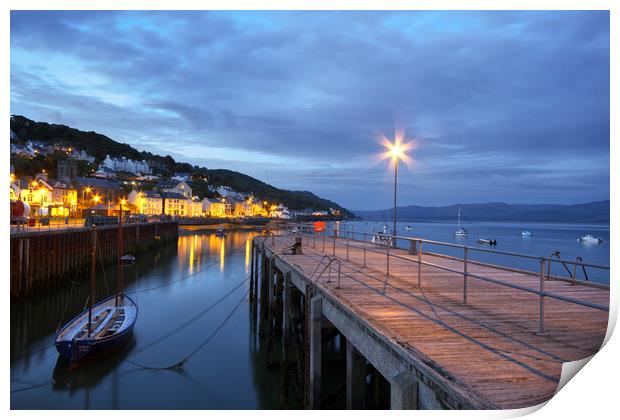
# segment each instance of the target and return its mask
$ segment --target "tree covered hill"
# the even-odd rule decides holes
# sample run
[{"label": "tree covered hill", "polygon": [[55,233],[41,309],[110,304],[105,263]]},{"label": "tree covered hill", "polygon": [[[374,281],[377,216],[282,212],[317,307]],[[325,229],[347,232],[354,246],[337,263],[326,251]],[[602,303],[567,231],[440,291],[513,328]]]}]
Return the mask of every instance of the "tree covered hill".
[{"label": "tree covered hill", "polygon": [[[23,116],[15,115],[11,117],[10,128],[18,136],[10,141],[23,144],[28,140],[69,146],[78,150],[82,150],[95,157],[97,164],[104,160],[106,156],[148,161],[156,174],[166,178],[176,173],[185,172],[194,174],[190,185],[199,197],[213,196],[213,192],[207,186],[228,186],[236,191],[248,194],[253,193],[257,199],[280,203],[294,210],[300,210],[309,208],[319,210],[340,209],[346,217],[354,215],[334,202],[319,197],[309,191],[293,191],[281,189],[244,174],[226,169],[209,169],[177,161],[169,155],[163,156],[144,151],[140,151],[127,144],[118,142],[102,134],[83,131],[63,125],[33,121]],[[35,162],[13,162],[19,175],[32,175],[41,169],[47,169],[49,173],[55,173],[54,157],[40,158]],[[202,180],[206,175],[208,182]]]}]

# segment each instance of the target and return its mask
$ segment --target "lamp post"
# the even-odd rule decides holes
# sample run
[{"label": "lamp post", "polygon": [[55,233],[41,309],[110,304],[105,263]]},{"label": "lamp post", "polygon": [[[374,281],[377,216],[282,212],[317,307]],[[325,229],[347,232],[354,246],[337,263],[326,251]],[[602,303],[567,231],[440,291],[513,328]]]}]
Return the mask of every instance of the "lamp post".
[{"label": "lamp post", "polygon": [[397,219],[396,215],[397,201],[397,182],[399,161],[402,159],[404,160],[408,159],[408,158],[405,152],[410,148],[410,143],[403,144],[401,141],[400,136],[397,136],[393,144],[388,141],[385,141],[384,144],[388,150],[387,151],[387,155],[393,163],[394,167],[394,186],[393,209],[393,235],[396,236],[396,223]]},{"label": "lamp post", "polygon": [[406,164],[410,159],[406,153],[412,146],[411,142],[407,143],[403,143],[403,133],[397,133],[393,144],[383,136],[383,144],[387,150],[383,157],[391,160],[394,165],[394,205],[393,216],[394,226],[392,234],[396,237],[396,197],[398,181],[398,164],[400,160],[404,160]]}]

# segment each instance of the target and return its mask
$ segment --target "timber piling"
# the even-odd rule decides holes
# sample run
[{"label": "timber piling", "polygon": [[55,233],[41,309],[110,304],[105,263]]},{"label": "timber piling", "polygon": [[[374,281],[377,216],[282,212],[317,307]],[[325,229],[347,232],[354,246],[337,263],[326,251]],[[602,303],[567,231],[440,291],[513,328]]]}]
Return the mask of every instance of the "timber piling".
[{"label": "timber piling", "polygon": [[[42,293],[74,280],[75,273],[86,271],[90,260],[90,228],[81,229],[55,230],[44,232],[28,232],[12,235],[10,239],[11,272],[10,277],[10,292],[12,301]],[[157,223],[131,224],[123,225],[122,239],[124,251],[134,255],[177,240],[178,236],[178,222],[161,222]],[[98,254],[97,259],[104,263],[114,262],[118,257],[119,245],[118,226],[103,226],[96,229],[97,234]]]}]

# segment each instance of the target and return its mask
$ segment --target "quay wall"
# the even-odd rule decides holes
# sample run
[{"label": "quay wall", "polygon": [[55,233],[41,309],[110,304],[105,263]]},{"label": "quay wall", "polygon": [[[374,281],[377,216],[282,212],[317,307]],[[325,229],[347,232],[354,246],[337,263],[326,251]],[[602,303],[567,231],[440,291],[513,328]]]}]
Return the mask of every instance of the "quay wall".
[{"label": "quay wall", "polygon": [[[10,287],[11,301],[34,295],[75,280],[76,273],[88,273],[91,260],[91,228],[41,232],[29,232],[11,236],[10,241]],[[178,222],[168,222],[129,224],[123,226],[123,240],[125,253],[135,255],[176,240],[178,236]],[[118,257],[118,226],[103,226],[97,228],[97,239],[98,247],[97,264],[114,262]]]}]

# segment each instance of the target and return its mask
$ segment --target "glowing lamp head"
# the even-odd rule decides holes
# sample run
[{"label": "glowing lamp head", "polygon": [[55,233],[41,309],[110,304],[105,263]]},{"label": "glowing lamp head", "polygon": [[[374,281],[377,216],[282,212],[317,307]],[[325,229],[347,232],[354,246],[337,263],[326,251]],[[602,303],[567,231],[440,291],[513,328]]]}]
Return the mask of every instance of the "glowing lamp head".
[{"label": "glowing lamp head", "polygon": [[97,203],[102,199],[98,196],[96,194],[93,198],[94,202]]},{"label": "glowing lamp head", "polygon": [[125,205],[127,201],[125,200],[127,199],[121,199],[120,202],[121,205]]},{"label": "glowing lamp head", "polygon": [[403,144],[397,140],[393,143],[387,143],[386,146],[388,150],[387,155],[394,161],[403,160],[407,159],[406,152],[409,148],[407,144]]}]

